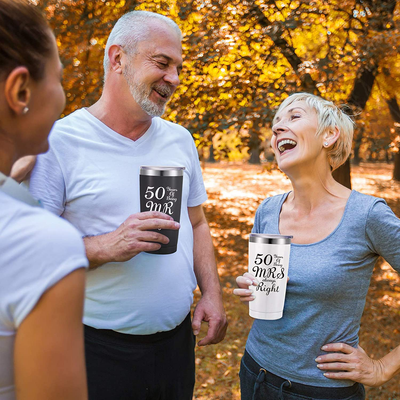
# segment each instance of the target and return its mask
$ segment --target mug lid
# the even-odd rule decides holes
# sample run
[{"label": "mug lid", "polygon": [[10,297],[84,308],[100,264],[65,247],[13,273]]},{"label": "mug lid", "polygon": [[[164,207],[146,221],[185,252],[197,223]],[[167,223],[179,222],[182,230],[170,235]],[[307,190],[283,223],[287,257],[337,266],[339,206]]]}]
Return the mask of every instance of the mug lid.
[{"label": "mug lid", "polygon": [[251,233],[250,233],[249,240],[249,241],[253,243],[274,244],[291,244],[291,239],[294,237],[289,235],[269,234]]},{"label": "mug lid", "polygon": [[185,169],[185,167],[175,166],[141,166],[140,169],[140,175],[153,176],[183,176],[183,173]]}]

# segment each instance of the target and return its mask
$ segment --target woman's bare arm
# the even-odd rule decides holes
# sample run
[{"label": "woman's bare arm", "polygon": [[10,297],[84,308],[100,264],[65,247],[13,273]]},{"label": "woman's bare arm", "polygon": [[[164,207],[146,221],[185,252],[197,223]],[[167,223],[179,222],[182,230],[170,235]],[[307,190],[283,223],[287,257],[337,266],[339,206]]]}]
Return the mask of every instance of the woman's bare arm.
[{"label": "woman's bare arm", "polygon": [[18,400],[87,400],[86,372],[84,360],[84,348],[82,319],[85,279],[85,270],[81,268],[74,271],[65,277],[47,291],[43,295],[32,311],[23,321],[17,331],[14,354],[16,395]]}]

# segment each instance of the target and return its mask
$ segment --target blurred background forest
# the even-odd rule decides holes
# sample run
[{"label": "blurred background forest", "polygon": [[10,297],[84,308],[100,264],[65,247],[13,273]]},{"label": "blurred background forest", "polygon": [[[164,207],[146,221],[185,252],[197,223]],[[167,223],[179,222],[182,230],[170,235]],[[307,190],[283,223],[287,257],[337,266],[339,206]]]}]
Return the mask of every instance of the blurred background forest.
[{"label": "blurred background forest", "polygon": [[[194,136],[201,158],[210,162],[221,160],[235,161],[246,160],[253,164],[273,161],[269,144],[271,121],[277,106],[290,92],[303,91],[312,92],[340,104],[346,104],[357,122],[353,148],[352,163],[358,164],[362,161],[382,161],[393,162],[395,179],[400,180],[400,111],[397,91],[400,86],[400,59],[398,50],[400,42],[400,11],[395,0],[328,0],[158,0],[152,1],[130,0],[115,1],[103,0],[31,0],[45,12],[57,36],[62,61],[65,66],[64,85],[67,97],[66,115],[79,107],[91,105],[101,95],[103,71],[102,64],[104,47],[112,26],[122,14],[135,9],[154,11],[167,15],[176,21],[183,31],[184,67],[181,77],[181,84],[170,103],[164,117],[189,129]],[[338,180],[350,186],[350,166],[349,162],[337,175]]]},{"label": "blurred background forest", "polygon": [[[65,67],[63,83],[67,98],[66,115],[79,107],[92,105],[101,95],[103,74],[102,60],[107,37],[116,20],[123,14],[134,9],[159,12],[174,19],[183,30],[184,67],[181,77],[181,84],[168,106],[164,118],[183,125],[192,133],[204,166],[204,177],[209,199],[205,206],[214,242],[227,313],[230,323],[226,339],[220,344],[196,349],[197,378],[194,398],[200,400],[236,400],[240,398],[238,373],[240,360],[251,323],[247,309],[232,294],[235,278],[247,269],[247,238],[251,229],[256,208],[265,197],[288,190],[291,182],[275,167],[269,143],[272,118],[280,102],[292,92],[307,91],[344,105],[357,122],[351,159],[336,175],[337,180],[365,193],[383,197],[400,217],[400,113],[398,91],[400,87],[400,8],[394,0],[158,0],[152,1],[130,0],[115,1],[103,0],[31,0],[45,12],[57,37],[61,58]],[[361,328],[361,344],[372,357],[380,357],[400,343],[400,277],[381,259],[375,269]],[[369,389],[367,400],[400,400],[400,381],[396,378],[382,387]]]}]

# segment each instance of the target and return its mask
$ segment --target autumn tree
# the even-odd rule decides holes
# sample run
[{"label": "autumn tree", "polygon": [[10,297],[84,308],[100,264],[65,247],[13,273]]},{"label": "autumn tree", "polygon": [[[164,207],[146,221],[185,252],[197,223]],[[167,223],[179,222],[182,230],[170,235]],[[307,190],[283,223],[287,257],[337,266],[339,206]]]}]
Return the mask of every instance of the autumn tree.
[{"label": "autumn tree", "polygon": [[[285,58],[280,62],[288,67],[286,92],[302,90],[316,93],[338,102],[346,102],[353,107],[353,114],[357,115],[364,109],[369,98],[379,69],[379,62],[393,54],[398,40],[398,33],[393,21],[395,2],[391,1],[376,2],[350,1],[333,2],[315,1],[283,2],[267,1],[261,2],[249,1],[237,2],[208,2],[202,9],[209,8],[207,20],[209,25],[211,20],[214,27],[213,34],[223,26],[225,32],[230,30],[230,35],[236,37],[236,43],[242,46],[243,42],[237,32],[234,15],[239,15],[241,22],[246,24],[244,29],[250,32],[249,38],[258,42],[266,37],[272,44],[267,49],[266,55],[273,50]],[[344,177],[339,179],[350,185],[349,162]],[[256,146],[260,144],[256,137],[249,142]],[[269,81],[269,87],[275,87],[277,82]],[[250,81],[257,85],[257,77],[253,77]],[[211,13],[218,16],[218,21],[211,18]],[[254,60],[254,53],[250,52],[249,56]],[[260,86],[253,86],[254,92]],[[235,82],[240,85],[247,81]],[[293,79],[298,81],[293,86]],[[264,123],[270,122],[264,118]],[[363,139],[357,136],[358,141]]]},{"label": "autumn tree", "polygon": [[[169,105],[165,117],[186,126],[192,133],[200,150],[210,146],[218,138],[215,154],[221,157],[227,156],[233,147],[247,148],[251,162],[259,162],[260,149],[277,107],[288,94],[298,91],[308,91],[339,103],[347,103],[354,107],[353,113],[365,120],[365,114],[360,113],[366,106],[377,77],[381,74],[383,64],[393,75],[396,68],[398,35],[395,1],[349,0],[297,0],[263,0],[121,1],[43,0],[38,3],[46,13],[57,35],[62,59],[65,66],[65,87],[68,101],[66,113],[95,102],[102,92],[102,59],[106,40],[113,24],[125,12],[135,9],[144,9],[162,13],[174,19],[183,30],[184,71],[181,77],[181,84]],[[356,143],[362,142],[363,129],[359,129],[355,138]],[[231,139],[233,130],[237,133],[234,146]],[[224,142],[224,137],[231,142]]]}]

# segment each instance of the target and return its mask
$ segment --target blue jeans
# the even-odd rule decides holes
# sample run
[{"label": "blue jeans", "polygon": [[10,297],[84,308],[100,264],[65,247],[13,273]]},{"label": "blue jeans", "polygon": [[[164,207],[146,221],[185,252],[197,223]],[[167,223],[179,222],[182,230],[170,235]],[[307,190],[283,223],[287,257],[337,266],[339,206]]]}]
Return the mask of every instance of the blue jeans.
[{"label": "blue jeans", "polygon": [[241,362],[240,372],[241,400],[365,400],[365,391],[363,385],[357,383],[350,387],[340,388],[324,388],[305,385],[289,381],[270,373],[257,364],[246,351]]}]

